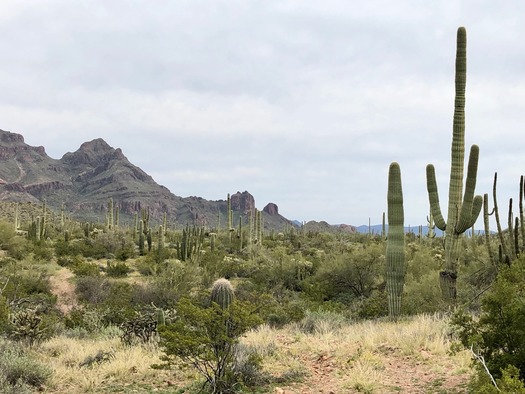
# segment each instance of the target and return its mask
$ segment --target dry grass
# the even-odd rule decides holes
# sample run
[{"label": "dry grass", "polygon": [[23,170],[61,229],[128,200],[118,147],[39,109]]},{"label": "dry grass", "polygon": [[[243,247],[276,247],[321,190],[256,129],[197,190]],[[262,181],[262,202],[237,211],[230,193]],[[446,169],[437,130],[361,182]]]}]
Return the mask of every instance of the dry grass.
[{"label": "dry grass", "polygon": [[330,329],[322,319],[318,321],[313,334],[301,332],[296,325],[282,330],[259,329],[248,334],[244,341],[267,354],[264,364],[265,371],[275,377],[290,375],[304,375],[303,381],[287,386],[282,385],[276,391],[286,393],[336,393],[345,392],[384,393],[465,392],[464,387],[469,377],[470,356],[466,351],[452,356],[449,351],[451,342],[446,320],[434,316],[422,315],[398,323],[367,321]]},{"label": "dry grass", "polygon": [[[176,379],[173,372],[151,368],[151,364],[161,364],[160,353],[156,345],[132,346],[125,346],[118,337],[114,337],[98,339],[77,339],[60,336],[52,339],[40,346],[39,351],[41,360],[53,369],[53,375],[45,392],[56,393],[93,393],[108,392],[110,387],[116,390],[120,388],[124,393],[133,388],[133,392],[160,391],[169,386],[176,385]],[[189,376],[182,376],[183,380],[187,380]],[[145,391],[141,391],[139,387],[144,387]]]},{"label": "dry grass", "polygon": [[[463,393],[469,377],[470,358],[467,352],[449,355],[450,339],[446,319],[425,315],[408,319],[397,323],[369,321],[333,327],[321,318],[317,321],[314,333],[305,333],[299,325],[291,325],[282,329],[274,329],[264,325],[246,335],[242,340],[243,344],[257,351],[263,358],[262,371],[268,378],[269,384],[262,392],[287,394],[294,393]],[[122,344],[117,336],[104,337],[100,339],[76,339],[60,336],[47,341],[37,349],[40,359],[55,371],[45,391],[50,393],[151,392],[175,392],[175,387],[190,387],[198,376],[189,369],[179,369],[171,371],[152,369],[151,364],[160,363],[160,350],[154,345],[129,347]],[[99,363],[94,362],[91,366],[81,366],[88,359],[103,351],[111,356]]]}]

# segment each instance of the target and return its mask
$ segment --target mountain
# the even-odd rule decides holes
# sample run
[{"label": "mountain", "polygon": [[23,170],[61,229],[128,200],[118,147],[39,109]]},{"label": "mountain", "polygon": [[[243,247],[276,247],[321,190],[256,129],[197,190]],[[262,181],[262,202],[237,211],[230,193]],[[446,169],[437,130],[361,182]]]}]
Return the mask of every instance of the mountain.
[{"label": "mountain", "polygon": [[[22,135],[0,129],[0,201],[28,202],[41,204],[45,200],[50,208],[58,211],[62,206],[74,219],[95,222],[104,222],[109,200],[113,199],[114,206],[119,206],[121,221],[130,221],[137,212],[140,216],[141,210],[148,210],[151,218],[160,222],[166,212],[170,226],[184,226],[188,224],[206,225],[214,228],[219,222],[223,228],[226,223],[227,200],[209,201],[199,197],[178,197],[167,188],[156,183],[151,176],[130,162],[119,148],[115,149],[100,138],[83,143],[77,151],[64,154],[59,160],[48,157],[43,146],[35,147],[26,144]],[[255,199],[246,191],[236,193],[231,196],[234,225],[239,222],[239,216],[247,217],[248,212],[255,209]],[[291,225],[290,221],[279,214],[277,204],[269,203],[263,209],[263,220],[265,228],[279,230]]]}]

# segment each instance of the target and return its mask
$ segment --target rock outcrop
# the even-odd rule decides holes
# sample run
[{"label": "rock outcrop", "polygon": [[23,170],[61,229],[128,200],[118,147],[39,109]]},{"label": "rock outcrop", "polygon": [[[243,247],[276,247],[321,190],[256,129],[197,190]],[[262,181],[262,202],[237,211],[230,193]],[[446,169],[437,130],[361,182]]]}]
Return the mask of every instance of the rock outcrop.
[{"label": "rock outcrop", "polygon": [[265,212],[269,214],[270,215],[277,215],[279,214],[277,205],[273,203],[269,203],[263,208],[263,212]]},{"label": "rock outcrop", "polygon": [[255,212],[255,198],[247,191],[242,192],[238,192],[230,196],[231,206],[231,210],[241,212],[242,214],[246,214],[250,212]]}]

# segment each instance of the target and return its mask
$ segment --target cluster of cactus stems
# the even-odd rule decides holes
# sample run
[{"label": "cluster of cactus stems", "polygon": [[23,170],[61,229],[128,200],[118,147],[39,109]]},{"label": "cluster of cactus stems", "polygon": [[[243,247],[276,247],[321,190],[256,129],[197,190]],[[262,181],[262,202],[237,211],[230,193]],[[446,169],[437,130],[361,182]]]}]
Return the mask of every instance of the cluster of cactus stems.
[{"label": "cluster of cactus stems", "polygon": [[44,198],[42,208],[42,216],[38,216],[33,219],[28,234],[29,238],[37,242],[46,238],[46,231],[47,223],[46,219],[47,203]]},{"label": "cluster of cactus stems", "polygon": [[203,243],[205,234],[203,227],[199,227],[193,226],[191,229],[188,224],[185,229],[183,229],[181,238],[176,242],[177,255],[179,260],[184,261],[190,260],[195,261],[198,257],[202,248]]},{"label": "cluster of cactus stems", "polygon": [[[493,187],[493,207],[490,211],[488,194],[484,194],[484,204],[483,209],[484,221],[485,239],[490,261],[497,267],[498,264],[504,263],[509,265],[516,259],[517,259],[525,248],[525,227],[524,208],[523,204],[525,191],[525,181],[524,176],[520,176],[519,195],[519,213],[515,218],[513,211],[513,199],[509,198],[508,219],[508,226],[507,231],[503,231],[501,224],[497,199],[497,173],[495,173]],[[490,237],[489,216],[494,214],[497,227],[497,231],[499,243],[498,248],[498,256],[496,257],[490,241]]]},{"label": "cluster of cactus stems", "polygon": [[440,283],[444,300],[450,303],[455,303],[457,291],[456,285],[460,243],[460,236],[475,223],[483,205],[483,199],[480,195],[474,196],[479,155],[479,149],[476,144],[471,147],[467,170],[464,196],[463,192],[464,155],[465,145],[465,110],[466,60],[466,28],[460,27],[457,32],[457,44],[455,74],[455,97],[451,159],[451,167],[449,189],[448,214],[446,223],[441,213],[434,167],[431,163],[426,168],[427,178],[427,187],[431,211],[437,228],[445,232],[445,267],[440,273]]},{"label": "cluster of cactus stems", "polygon": [[401,312],[401,303],[404,284],[405,274],[404,227],[404,214],[401,175],[400,167],[398,163],[392,162],[389,169],[387,198],[388,212],[388,228],[386,254],[386,282],[388,301],[389,316],[394,319],[398,318]]},{"label": "cluster of cactus stems", "polygon": [[107,206],[107,210],[105,218],[105,226],[106,230],[112,230],[119,226],[119,212],[120,210],[118,205],[113,203],[113,198],[109,198]]}]

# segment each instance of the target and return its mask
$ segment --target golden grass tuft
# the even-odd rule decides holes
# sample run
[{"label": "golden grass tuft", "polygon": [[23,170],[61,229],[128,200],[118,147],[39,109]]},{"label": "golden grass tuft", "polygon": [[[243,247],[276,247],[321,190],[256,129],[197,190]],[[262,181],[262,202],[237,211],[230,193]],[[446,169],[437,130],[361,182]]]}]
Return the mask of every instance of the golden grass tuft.
[{"label": "golden grass tuft", "polygon": [[[269,380],[268,392],[275,392],[276,386],[284,392],[384,393],[399,392],[410,393],[427,392],[431,388],[452,393],[461,393],[470,376],[470,355],[466,351],[451,355],[449,351],[451,342],[447,319],[430,315],[421,315],[402,320],[396,323],[387,321],[368,321],[330,325],[321,321],[312,333],[304,332],[300,324],[294,324],[278,329],[263,325],[247,333],[241,340],[242,345],[250,348],[263,357],[262,372]],[[169,392],[176,387],[186,387],[192,384],[199,375],[190,368],[178,368],[171,371],[152,369],[151,365],[160,363],[161,352],[156,345],[126,346],[115,335],[94,339],[82,339],[59,336],[47,341],[36,348],[38,358],[54,370],[46,391],[50,393],[147,392]],[[94,363],[90,366],[80,366],[90,357],[96,356],[99,351],[112,355],[100,363]]]}]

